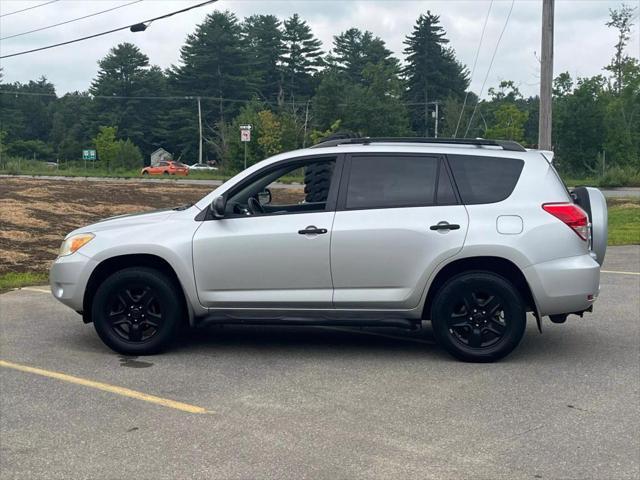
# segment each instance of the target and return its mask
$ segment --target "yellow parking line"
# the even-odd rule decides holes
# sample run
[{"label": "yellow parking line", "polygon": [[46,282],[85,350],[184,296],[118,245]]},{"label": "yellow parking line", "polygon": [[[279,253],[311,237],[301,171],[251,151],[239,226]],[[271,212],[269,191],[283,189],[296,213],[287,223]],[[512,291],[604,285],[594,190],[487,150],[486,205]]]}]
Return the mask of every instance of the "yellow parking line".
[{"label": "yellow parking line", "polygon": [[10,368],[16,370],[56,379],[104,391],[139,400],[190,413],[198,414],[211,413],[204,408],[155,396],[133,390],[104,383],[85,379],[67,374],[36,368],[14,363],[0,360],[0,367]]},{"label": "yellow parking line", "polygon": [[626,275],[632,275],[639,276],[640,274],[640,273],[636,272],[617,271],[613,271],[601,270],[601,273],[617,274]]}]

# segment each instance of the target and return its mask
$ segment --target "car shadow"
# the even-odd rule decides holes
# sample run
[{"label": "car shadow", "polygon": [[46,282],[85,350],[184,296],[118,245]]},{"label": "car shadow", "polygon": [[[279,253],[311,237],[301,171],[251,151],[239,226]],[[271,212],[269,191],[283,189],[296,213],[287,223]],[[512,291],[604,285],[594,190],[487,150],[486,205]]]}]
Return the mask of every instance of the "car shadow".
[{"label": "car shadow", "polygon": [[282,326],[225,325],[196,328],[180,333],[170,351],[176,353],[202,353],[243,351],[249,349],[255,352],[277,352],[325,354],[353,353],[394,356],[401,352],[406,354],[429,355],[440,357],[447,355],[435,344],[429,325],[417,331],[409,331],[393,328],[366,328],[306,326],[302,327]]}]

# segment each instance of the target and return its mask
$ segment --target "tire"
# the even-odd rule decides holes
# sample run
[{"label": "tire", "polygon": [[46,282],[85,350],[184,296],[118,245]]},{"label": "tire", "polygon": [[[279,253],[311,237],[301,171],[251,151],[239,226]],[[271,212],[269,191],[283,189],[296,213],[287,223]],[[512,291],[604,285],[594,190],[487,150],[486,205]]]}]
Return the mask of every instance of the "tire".
[{"label": "tire", "polygon": [[129,355],[148,355],[157,353],[167,348],[176,336],[183,317],[182,300],[176,292],[176,287],[172,281],[157,270],[144,267],[134,267],[121,270],[108,277],[97,289],[92,306],[92,316],[95,329],[102,341],[113,350],[119,353]]},{"label": "tire", "polygon": [[452,355],[460,360],[472,362],[491,362],[501,359],[514,350],[524,335],[526,324],[526,308],[518,291],[506,279],[493,273],[480,271],[472,271],[460,274],[449,280],[437,293],[432,306],[432,327],[436,341]]},{"label": "tire", "polygon": [[149,172],[145,170],[145,171],[142,172],[143,175],[149,175]]},{"label": "tire", "polygon": [[308,165],[305,169],[305,175],[304,179],[305,187],[305,202],[309,203],[324,202],[327,200],[333,169],[333,163],[328,162],[326,163],[315,163]]},{"label": "tire", "polygon": [[168,176],[169,174],[169,172],[165,171],[164,170],[163,175],[164,175]]}]

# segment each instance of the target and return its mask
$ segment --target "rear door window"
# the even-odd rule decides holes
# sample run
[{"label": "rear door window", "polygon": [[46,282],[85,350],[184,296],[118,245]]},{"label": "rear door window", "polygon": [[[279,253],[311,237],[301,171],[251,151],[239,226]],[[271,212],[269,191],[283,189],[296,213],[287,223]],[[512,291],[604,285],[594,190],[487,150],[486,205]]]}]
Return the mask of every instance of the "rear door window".
[{"label": "rear door window", "polygon": [[439,159],[435,157],[421,156],[383,155],[356,155],[351,158],[351,165],[346,197],[346,209],[365,209],[422,206],[435,205],[436,180],[437,176]]},{"label": "rear door window", "polygon": [[467,155],[448,155],[447,157],[463,204],[483,204],[499,202],[509,197],[513,191],[517,183],[524,165],[523,161],[519,159],[496,157],[490,157]]}]

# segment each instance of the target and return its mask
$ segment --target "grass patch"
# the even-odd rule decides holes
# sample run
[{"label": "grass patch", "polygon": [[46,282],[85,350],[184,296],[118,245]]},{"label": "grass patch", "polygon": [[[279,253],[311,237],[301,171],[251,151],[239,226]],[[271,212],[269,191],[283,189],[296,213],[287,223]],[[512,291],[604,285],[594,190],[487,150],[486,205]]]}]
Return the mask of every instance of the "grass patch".
[{"label": "grass patch", "polygon": [[38,272],[24,272],[20,273],[16,272],[9,272],[4,274],[0,274],[0,294],[14,288],[18,288],[26,286],[41,285],[48,282],[48,276],[46,273]]},{"label": "grass patch", "polygon": [[637,199],[617,199],[609,202],[608,213],[608,245],[621,245],[640,244],[640,201]]}]

